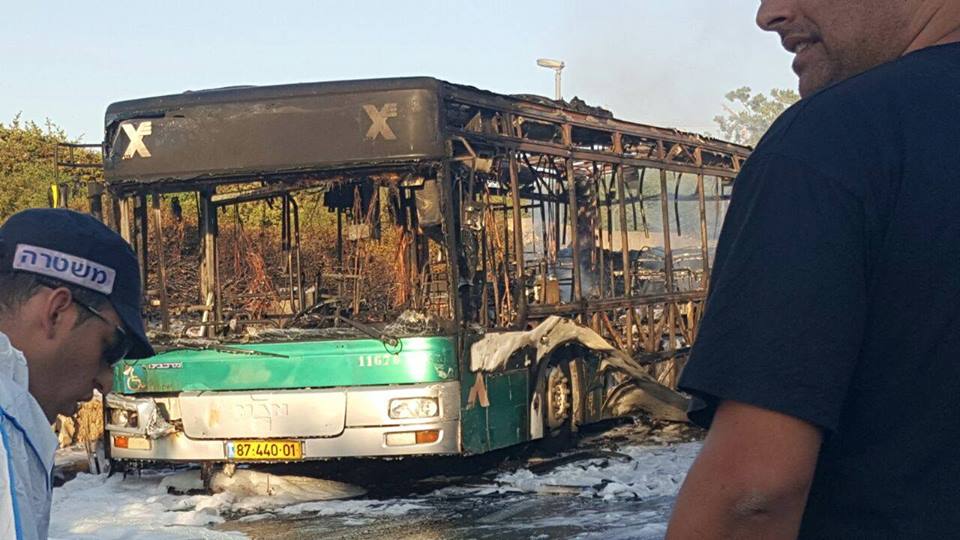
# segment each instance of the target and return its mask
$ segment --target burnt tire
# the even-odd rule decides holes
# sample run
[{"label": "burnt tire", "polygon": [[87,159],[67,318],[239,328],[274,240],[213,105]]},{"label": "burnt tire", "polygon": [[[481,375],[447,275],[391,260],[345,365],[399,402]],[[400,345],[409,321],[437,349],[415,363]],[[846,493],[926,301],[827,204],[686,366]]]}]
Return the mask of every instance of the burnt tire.
[{"label": "burnt tire", "polygon": [[573,397],[572,378],[570,374],[569,362],[565,361],[550,362],[542,374],[542,384],[541,389],[542,404],[541,409],[543,421],[543,445],[547,451],[560,451],[566,449],[572,439],[573,407]]},{"label": "burnt tire", "polygon": [[572,398],[572,385],[568,366],[565,363],[549,366],[547,370],[544,388],[544,426],[545,434],[558,432],[570,426],[573,413]]}]

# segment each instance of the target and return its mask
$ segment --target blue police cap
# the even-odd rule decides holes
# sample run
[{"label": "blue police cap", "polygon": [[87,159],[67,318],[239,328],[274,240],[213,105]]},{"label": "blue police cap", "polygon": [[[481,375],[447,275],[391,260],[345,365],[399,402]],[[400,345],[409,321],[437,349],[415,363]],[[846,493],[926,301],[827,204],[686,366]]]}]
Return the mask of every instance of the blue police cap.
[{"label": "blue police cap", "polygon": [[91,216],[70,210],[38,208],[25,210],[10,217],[0,228],[0,241],[3,247],[3,255],[0,270],[4,272],[17,271],[39,274],[88,289],[106,296],[117,313],[133,342],[126,359],[146,358],[155,354],[146,336],[141,311],[142,295],[138,260],[128,243],[118,234]]}]

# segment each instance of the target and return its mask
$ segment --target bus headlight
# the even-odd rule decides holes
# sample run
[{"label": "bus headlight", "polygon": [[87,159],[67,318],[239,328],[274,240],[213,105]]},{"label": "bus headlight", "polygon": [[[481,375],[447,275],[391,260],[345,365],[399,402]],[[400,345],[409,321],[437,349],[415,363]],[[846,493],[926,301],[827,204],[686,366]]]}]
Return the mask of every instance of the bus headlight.
[{"label": "bus headlight", "polygon": [[110,424],[119,427],[134,428],[138,427],[138,416],[137,412],[118,408],[112,408],[110,411]]},{"label": "bus headlight", "polygon": [[437,398],[400,398],[398,399],[392,399],[389,403],[389,417],[393,419],[400,419],[423,418],[436,417],[439,413],[439,407]]}]

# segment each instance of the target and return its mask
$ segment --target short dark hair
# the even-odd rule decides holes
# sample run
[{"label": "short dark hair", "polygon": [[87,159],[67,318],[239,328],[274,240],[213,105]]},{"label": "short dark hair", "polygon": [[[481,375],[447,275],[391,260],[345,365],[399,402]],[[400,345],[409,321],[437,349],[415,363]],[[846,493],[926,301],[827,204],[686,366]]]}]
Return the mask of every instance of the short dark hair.
[{"label": "short dark hair", "polygon": [[[69,290],[74,298],[83,303],[98,309],[109,302],[106,296],[82,287],[61,281],[56,279],[25,272],[0,272],[0,318],[13,313],[32,297],[39,287],[63,287]],[[77,325],[94,316],[87,309],[79,309],[78,312]]]}]

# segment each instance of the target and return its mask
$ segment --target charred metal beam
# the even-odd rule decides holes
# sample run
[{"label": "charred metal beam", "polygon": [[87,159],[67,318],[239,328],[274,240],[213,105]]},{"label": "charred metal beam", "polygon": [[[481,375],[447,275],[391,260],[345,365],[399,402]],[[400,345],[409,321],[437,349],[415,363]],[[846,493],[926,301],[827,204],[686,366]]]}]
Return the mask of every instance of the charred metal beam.
[{"label": "charred metal beam", "polygon": [[135,211],[136,219],[136,236],[137,252],[140,262],[141,290],[145,296],[147,289],[147,277],[149,270],[148,237],[149,239],[149,215],[147,207],[147,200],[146,195],[140,195],[135,199],[136,203]]},{"label": "charred metal beam", "polygon": [[568,159],[566,162],[567,181],[568,185],[569,209],[567,213],[569,218],[568,223],[570,228],[573,259],[573,266],[572,270],[573,282],[573,291],[572,300],[575,302],[581,301],[582,295],[581,272],[580,261],[581,254],[577,237],[578,204],[576,192],[576,179],[574,174],[572,161]]},{"label": "charred metal beam", "polygon": [[[203,257],[201,267],[201,278],[200,283],[201,303],[207,306],[204,323],[212,323],[216,324],[221,321],[220,310],[220,291],[217,267],[217,249],[218,223],[217,208],[212,201],[214,190],[210,189],[200,192],[200,232],[203,243]],[[216,326],[212,325],[206,328],[208,337],[215,337]]]},{"label": "charred metal beam", "polygon": [[161,330],[168,333],[170,325],[170,317],[168,308],[167,285],[165,254],[163,248],[164,242],[161,205],[159,194],[152,194],[152,205],[154,217],[154,229],[158,260],[157,269],[158,273],[159,297],[161,317]]},{"label": "charred metal beam", "polygon": [[613,118],[599,118],[595,116],[566,108],[544,106],[534,102],[499,95],[470,88],[449,84],[446,94],[447,99],[459,103],[508,112],[524,117],[550,123],[567,124],[573,127],[592,129],[610,132],[611,136],[615,132],[638,137],[656,139],[675,144],[700,145],[713,151],[729,153],[742,153],[749,152],[746,148],[735,144],[673,129],[640,124]]},{"label": "charred metal beam", "polygon": [[[457,228],[455,222],[454,197],[451,172],[452,162],[448,159],[444,159],[437,170],[438,185],[441,196],[441,204],[443,216],[443,231],[444,247],[446,252],[448,281],[448,301],[452,317],[457,321],[463,321],[462,307],[459,296],[459,273],[457,256],[459,252]],[[452,154],[452,144],[447,140],[446,149],[448,156]]]},{"label": "charred metal beam", "polygon": [[706,214],[706,203],[704,191],[704,175],[701,174],[697,176],[697,186],[699,197],[699,205],[702,257],[702,268],[701,285],[704,290],[708,288],[710,268],[709,253],[708,228]]},{"label": "charred metal beam", "polygon": [[725,168],[708,165],[698,166],[693,164],[672,161],[668,159],[648,159],[634,158],[622,155],[580,149],[572,150],[566,145],[543,142],[536,142],[508,136],[493,136],[465,131],[454,131],[458,136],[470,139],[472,143],[479,145],[485,144],[494,147],[508,148],[522,152],[546,154],[562,158],[570,158],[581,161],[590,162],[594,161],[612,164],[620,164],[638,167],[662,168],[674,172],[697,174],[701,173],[714,176],[733,177],[737,174],[733,168]]},{"label": "charred metal beam", "polygon": [[524,278],[524,248],[518,177],[518,166],[515,152],[510,152],[508,163],[512,204],[512,216],[514,235],[515,276],[517,289],[516,296],[516,304],[518,316],[518,324],[523,326],[523,319],[526,312],[526,296]]},{"label": "charred metal beam", "polygon": [[[674,291],[672,250],[671,247],[670,210],[668,202],[667,179],[667,170],[660,168],[660,193],[663,234],[664,254],[664,267],[666,287],[668,291]],[[659,154],[663,155],[664,150],[662,145],[658,147]]]},{"label": "charred metal beam", "polygon": [[319,180],[311,182],[304,181],[288,184],[289,183],[274,184],[246,191],[231,193],[223,193],[217,194],[212,197],[212,202],[218,206],[226,206],[248,202],[274,198],[286,194],[291,194],[300,191],[321,187],[326,182]]},{"label": "charred metal beam", "polygon": [[[627,228],[626,207],[625,199],[626,193],[625,182],[623,176],[623,167],[617,167],[616,174],[617,188],[619,195],[619,221],[621,236],[621,250],[623,270],[624,288],[624,296],[629,299],[633,297],[632,284],[633,286],[632,269],[629,258],[629,236]],[[626,344],[629,351],[633,351],[633,310],[629,309],[627,316]]]},{"label": "charred metal beam", "polygon": [[582,300],[581,302],[550,305],[531,305],[528,312],[531,317],[539,318],[554,315],[570,315],[618,309],[635,308],[664,303],[682,303],[703,300],[705,292],[699,290],[644,296],[635,296],[631,298],[615,298]]}]

